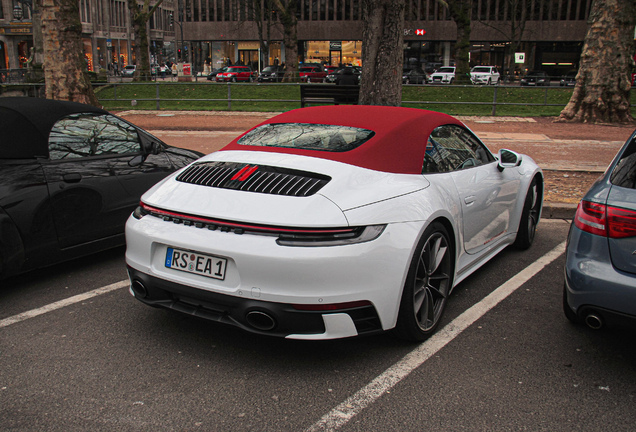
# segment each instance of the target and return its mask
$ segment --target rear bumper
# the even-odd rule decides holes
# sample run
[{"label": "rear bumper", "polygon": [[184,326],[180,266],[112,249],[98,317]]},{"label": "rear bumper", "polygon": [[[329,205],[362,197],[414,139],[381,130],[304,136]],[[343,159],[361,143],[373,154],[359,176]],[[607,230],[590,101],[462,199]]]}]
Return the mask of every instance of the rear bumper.
[{"label": "rear bumper", "polygon": [[293,305],[249,299],[196,289],[185,285],[157,278],[128,267],[131,284],[130,292],[138,300],[148,305],[170,309],[206,319],[235,326],[250,332],[293,339],[331,339],[377,333],[383,331],[375,308],[370,305],[346,308],[327,313],[316,311],[297,310]]},{"label": "rear bumper", "polygon": [[599,314],[607,324],[626,325],[633,327],[636,323],[636,276],[616,269],[612,264],[606,238],[584,232],[572,225],[568,241],[568,247],[566,251],[565,277],[566,299],[568,304],[576,315],[582,319],[592,312]]},{"label": "rear bumper", "polygon": [[[146,294],[141,290],[133,290],[135,297],[146,304],[174,309],[243,328],[249,331],[296,339],[331,339],[360,335],[393,328],[397,320],[400,298],[412,252],[412,239],[419,235],[421,223],[389,224],[381,235],[372,241],[348,245],[320,247],[293,247],[278,245],[276,236],[211,230],[167,222],[153,216],[146,216],[141,219],[129,218],[126,228],[127,247],[126,258],[132,283],[139,281],[145,288]],[[219,258],[227,261],[222,280],[165,267],[168,246]],[[250,323],[247,314],[254,310],[264,312],[276,322],[276,326],[265,331]],[[373,305],[363,311],[343,310],[343,306],[352,302]],[[302,323],[306,318],[311,324]]]}]

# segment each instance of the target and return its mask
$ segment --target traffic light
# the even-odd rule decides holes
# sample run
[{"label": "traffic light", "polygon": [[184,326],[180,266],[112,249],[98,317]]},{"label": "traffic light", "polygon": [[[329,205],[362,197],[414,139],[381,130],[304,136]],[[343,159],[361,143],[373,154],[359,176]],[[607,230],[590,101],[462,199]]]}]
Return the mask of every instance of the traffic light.
[{"label": "traffic light", "polygon": [[172,13],[169,16],[169,24],[171,28],[174,24],[174,17]]}]

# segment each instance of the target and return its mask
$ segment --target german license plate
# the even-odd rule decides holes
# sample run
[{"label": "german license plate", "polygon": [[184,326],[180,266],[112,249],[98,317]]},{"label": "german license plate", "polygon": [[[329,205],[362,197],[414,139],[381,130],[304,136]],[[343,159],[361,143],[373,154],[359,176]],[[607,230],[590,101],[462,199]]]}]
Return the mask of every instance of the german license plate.
[{"label": "german license plate", "polygon": [[168,247],[165,262],[165,267],[196,274],[224,281],[227,264],[227,260],[223,258],[191,251]]}]

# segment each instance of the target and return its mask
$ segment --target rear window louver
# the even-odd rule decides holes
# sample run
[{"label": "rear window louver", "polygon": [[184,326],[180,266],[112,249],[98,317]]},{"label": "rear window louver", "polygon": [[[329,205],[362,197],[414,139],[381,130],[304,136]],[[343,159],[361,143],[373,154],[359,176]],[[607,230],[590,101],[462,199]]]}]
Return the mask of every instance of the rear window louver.
[{"label": "rear window louver", "polygon": [[313,195],[332,179],[327,176],[308,172],[261,165],[227,162],[204,162],[193,164],[179,175],[176,180],[182,182],[204,186],[276,195],[295,196],[304,197]]}]

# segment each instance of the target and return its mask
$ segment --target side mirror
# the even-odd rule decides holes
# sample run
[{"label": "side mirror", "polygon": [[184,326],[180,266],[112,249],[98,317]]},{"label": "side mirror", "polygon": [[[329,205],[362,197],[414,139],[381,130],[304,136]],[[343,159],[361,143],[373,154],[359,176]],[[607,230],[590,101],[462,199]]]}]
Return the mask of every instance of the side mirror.
[{"label": "side mirror", "polygon": [[158,143],[154,141],[148,141],[143,144],[143,151],[146,155],[150,154],[155,155],[159,154],[161,151],[161,145]]},{"label": "side mirror", "polygon": [[128,165],[132,167],[136,167],[139,166],[146,160],[147,156],[146,154],[140,154],[136,156],[128,162]]},{"label": "side mirror", "polygon": [[154,141],[149,141],[143,140],[142,143],[142,152],[146,155],[153,154],[151,155],[156,155],[160,153],[161,153],[162,147],[158,142]]},{"label": "side mirror", "polygon": [[502,171],[506,168],[513,168],[521,165],[522,159],[521,155],[513,151],[506,149],[500,149],[498,153],[498,167],[499,171]]}]

